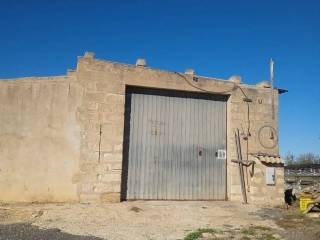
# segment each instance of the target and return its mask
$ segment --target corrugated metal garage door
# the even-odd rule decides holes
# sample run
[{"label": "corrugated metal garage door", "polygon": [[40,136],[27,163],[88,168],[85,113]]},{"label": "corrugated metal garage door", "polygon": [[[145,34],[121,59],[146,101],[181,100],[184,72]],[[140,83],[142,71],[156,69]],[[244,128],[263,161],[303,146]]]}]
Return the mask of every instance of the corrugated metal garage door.
[{"label": "corrugated metal garage door", "polygon": [[[226,200],[226,159],[222,156],[217,157],[219,150],[226,150],[226,97],[222,96],[203,95],[188,93],[162,93],[153,90],[138,92],[130,92],[131,105],[128,161],[127,192],[126,199],[155,199],[178,200]],[[219,151],[219,155],[226,152]]]}]

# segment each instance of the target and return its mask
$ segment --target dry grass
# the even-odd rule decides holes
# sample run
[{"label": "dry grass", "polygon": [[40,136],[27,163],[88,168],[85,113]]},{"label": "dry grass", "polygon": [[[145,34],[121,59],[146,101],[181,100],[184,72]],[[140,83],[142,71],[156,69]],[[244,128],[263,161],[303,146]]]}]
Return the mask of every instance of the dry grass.
[{"label": "dry grass", "polygon": [[240,240],[277,240],[281,239],[280,235],[274,233],[274,230],[268,227],[260,226],[253,226],[253,225],[248,227],[240,229],[226,229],[222,230],[218,229],[199,229],[188,234],[184,239],[185,240],[209,240],[213,239],[216,240],[220,239],[220,240],[224,239],[225,240],[229,239]]},{"label": "dry grass", "polygon": [[313,218],[309,217],[306,215],[302,214],[298,208],[297,207],[293,207],[288,211],[284,212],[283,217],[279,219],[276,219],[276,224],[285,230],[284,234],[283,232],[283,236],[285,239],[296,240],[304,239],[313,240],[319,240],[320,238],[320,219],[318,218]]}]

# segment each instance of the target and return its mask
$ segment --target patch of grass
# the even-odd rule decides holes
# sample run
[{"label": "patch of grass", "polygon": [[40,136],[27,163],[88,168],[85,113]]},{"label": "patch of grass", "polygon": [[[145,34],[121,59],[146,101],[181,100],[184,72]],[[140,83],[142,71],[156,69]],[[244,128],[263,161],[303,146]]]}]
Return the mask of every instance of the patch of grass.
[{"label": "patch of grass", "polygon": [[251,238],[247,236],[243,236],[242,235],[241,240],[251,240]]},{"label": "patch of grass", "polygon": [[196,240],[200,238],[201,238],[203,233],[215,233],[222,232],[216,229],[207,228],[205,229],[199,229],[195,231],[188,234],[184,239],[185,240]]},{"label": "patch of grass", "polygon": [[275,240],[279,239],[275,237],[270,231],[273,230],[269,227],[261,226],[251,226],[247,228],[241,230],[241,233],[245,236],[242,236],[242,240],[256,239],[263,240]]},{"label": "patch of grass", "polygon": [[[225,229],[219,230],[210,228],[206,229],[199,229],[188,234],[184,239],[185,240],[197,240],[205,238],[214,239],[230,239],[253,240],[278,240],[280,237],[280,235],[274,233],[270,227],[266,226],[258,226],[252,225],[241,229]],[[209,233],[206,237],[204,233]]]},{"label": "patch of grass", "polygon": [[279,238],[274,237],[273,234],[269,233],[263,233],[261,237],[257,239],[266,240],[276,240]]},{"label": "patch of grass", "polygon": [[286,238],[287,239],[303,239],[316,240],[320,239],[320,230],[319,226],[320,224],[320,220],[312,218],[307,215],[302,214],[299,208],[298,207],[294,207],[287,211],[283,211],[283,214],[281,218],[275,220],[276,224],[285,230],[286,231],[281,233],[281,236]]},{"label": "patch of grass", "polygon": [[291,209],[293,210],[289,212],[285,212],[282,218],[276,220],[277,225],[285,229],[287,229],[303,227],[309,224],[310,223],[310,219],[308,218],[300,212],[300,211],[296,209],[297,210]]},{"label": "patch of grass", "polygon": [[243,235],[247,235],[252,236],[256,235],[256,231],[254,227],[250,226],[249,228],[242,229],[241,232]]}]

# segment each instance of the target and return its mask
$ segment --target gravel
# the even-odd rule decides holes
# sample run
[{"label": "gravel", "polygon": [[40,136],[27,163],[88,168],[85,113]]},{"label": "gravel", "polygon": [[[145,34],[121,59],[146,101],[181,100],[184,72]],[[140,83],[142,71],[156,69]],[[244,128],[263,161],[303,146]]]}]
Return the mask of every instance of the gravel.
[{"label": "gravel", "polygon": [[[275,209],[271,211],[251,204],[244,205],[240,203],[225,201],[130,201],[121,203],[109,204],[36,204],[14,205],[0,205],[0,224],[6,224],[1,231],[14,232],[19,232],[19,226],[10,231],[10,224],[16,224],[18,223],[29,224],[22,228],[21,233],[26,232],[31,228],[30,233],[39,234],[29,238],[21,237],[11,238],[25,240],[38,238],[43,240],[50,239],[93,239],[93,235],[96,239],[119,240],[174,240],[181,239],[189,233],[200,228],[215,228],[219,229],[228,226],[232,228],[243,228],[252,224],[274,228],[277,227],[272,218],[269,216],[280,210]],[[42,234],[51,234],[57,238],[41,238]],[[90,236],[86,238],[79,238],[82,236]],[[0,240],[10,238],[0,238]]]}]

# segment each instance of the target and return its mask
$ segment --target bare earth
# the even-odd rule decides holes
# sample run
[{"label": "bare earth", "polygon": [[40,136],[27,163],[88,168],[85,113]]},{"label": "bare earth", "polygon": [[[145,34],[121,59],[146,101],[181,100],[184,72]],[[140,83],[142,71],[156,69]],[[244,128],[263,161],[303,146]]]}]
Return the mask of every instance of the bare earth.
[{"label": "bare earth", "polygon": [[227,228],[240,229],[251,225],[258,226],[265,226],[276,229],[280,229],[273,219],[278,217],[281,211],[280,209],[260,208],[251,204],[247,205],[231,202],[203,202],[149,201],[136,201],[114,204],[93,205],[91,204],[50,204],[0,205],[0,224],[25,223],[30,223],[43,229],[51,229],[56,228],[68,234],[99,237],[103,239],[118,240],[126,239],[139,240],[157,240],[182,239],[190,232],[202,228],[219,228],[223,229]]}]

